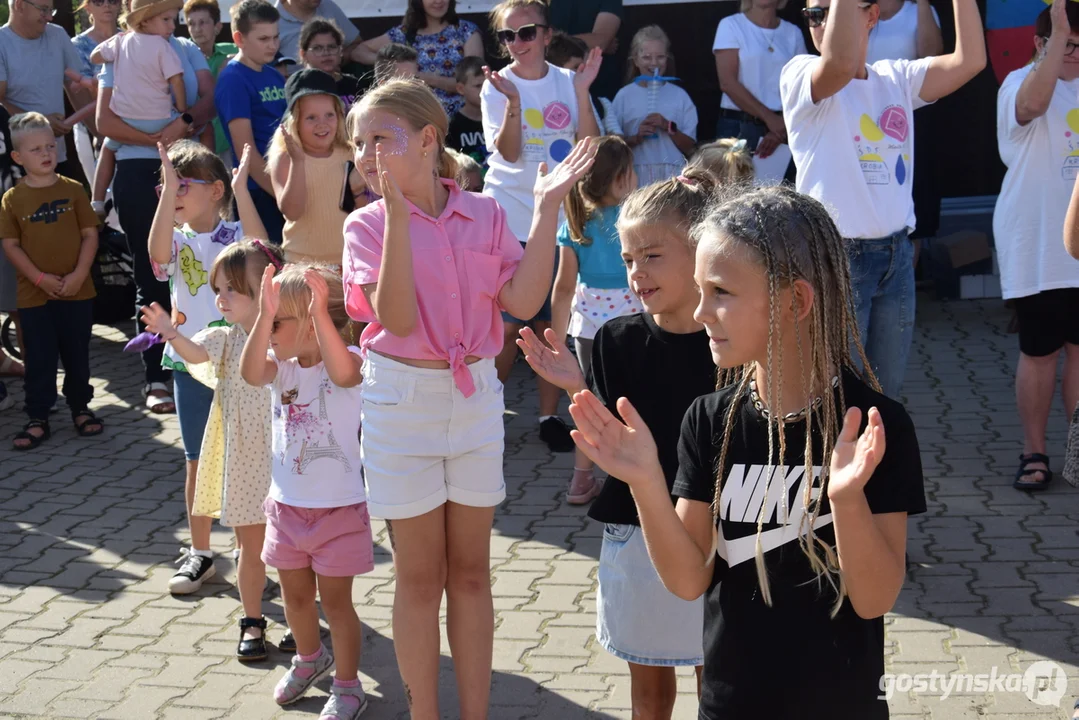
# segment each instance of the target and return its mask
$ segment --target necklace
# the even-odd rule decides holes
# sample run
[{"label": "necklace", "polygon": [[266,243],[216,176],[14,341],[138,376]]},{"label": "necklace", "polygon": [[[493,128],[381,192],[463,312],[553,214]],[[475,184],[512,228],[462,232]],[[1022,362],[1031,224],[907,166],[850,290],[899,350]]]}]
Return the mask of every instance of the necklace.
[{"label": "necklace", "polygon": [[781,24],[778,20],[775,28],[766,28],[749,19],[749,22],[755,26],[759,30],[763,37],[769,53],[774,53],[774,40]]},{"label": "necklace", "polygon": [[[750,398],[756,410],[762,414],[766,420],[771,416],[758,392],[755,378],[750,380],[749,388],[750,390]],[[783,422],[790,422],[799,420],[803,418],[807,415],[810,408],[816,410],[823,402],[822,397],[818,396],[813,399],[809,406],[800,410],[786,414],[782,419]],[[834,376],[831,381],[833,389],[838,386],[839,376]]]}]

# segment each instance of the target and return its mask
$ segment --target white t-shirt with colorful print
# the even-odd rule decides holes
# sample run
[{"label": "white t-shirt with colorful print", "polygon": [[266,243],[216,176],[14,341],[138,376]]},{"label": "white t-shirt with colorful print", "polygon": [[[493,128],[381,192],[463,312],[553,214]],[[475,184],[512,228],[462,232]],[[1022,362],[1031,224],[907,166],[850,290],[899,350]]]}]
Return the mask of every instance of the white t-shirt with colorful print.
[{"label": "white t-shirt with colorful print", "polygon": [[[210,271],[219,253],[225,248],[243,237],[242,225],[238,222],[221,221],[213,231],[208,233],[196,233],[187,224],[173,231],[171,258],[168,264],[163,266],[153,263],[154,272],[159,280],[169,280],[173,322],[181,334],[190,339],[204,328],[228,325],[216,307],[216,297],[210,285]],[[161,365],[172,370],[187,371],[184,362],[170,344],[166,345]]]},{"label": "white t-shirt with colorful print", "polygon": [[517,162],[510,163],[497,150],[495,141],[504,120],[508,99],[488,82],[484,83],[481,93],[482,120],[485,141],[489,155],[484,194],[493,198],[504,208],[510,229],[521,242],[527,241],[534,210],[533,192],[540,164],[547,163],[549,171],[568,156],[574,145],[578,127],[579,116],[572,71],[547,64],[547,75],[538,80],[526,80],[519,77],[508,67],[499,73],[515,85],[521,97],[522,149]]},{"label": "white t-shirt with colorful print", "polygon": [[839,93],[813,104],[810,81],[819,56],[804,55],[793,58],[783,69],[779,83],[790,148],[797,166],[797,190],[822,202],[827,207],[844,238],[882,238],[904,229],[914,230],[915,218],[912,190],[914,133],[913,110],[928,104],[918,96],[932,57],[916,61],[886,60],[865,66],[869,77],[850,81]]},{"label": "white t-shirt with colorful print", "polygon": [[1064,221],[1072,190],[1079,175],[1079,80],[1057,80],[1047,113],[1022,126],[1016,119],[1016,102],[1019,88],[1034,66],[1028,65],[1009,74],[999,88],[997,106],[997,133],[1000,156],[1007,168],[993,217],[994,238],[998,256],[1004,299],[1024,297],[1050,290],[1079,287],[1079,265],[1068,254],[1062,242]]}]

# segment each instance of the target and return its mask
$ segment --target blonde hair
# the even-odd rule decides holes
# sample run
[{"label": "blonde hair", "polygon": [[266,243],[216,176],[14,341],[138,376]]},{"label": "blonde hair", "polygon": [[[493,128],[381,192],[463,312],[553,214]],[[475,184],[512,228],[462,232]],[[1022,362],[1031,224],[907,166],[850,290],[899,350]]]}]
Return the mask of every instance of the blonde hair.
[{"label": "blonde hair", "polygon": [[[809,337],[802,337],[800,326],[795,327],[801,382],[806,398],[803,502],[809,511],[800,522],[798,540],[819,582],[825,579],[836,594],[831,617],[838,613],[847,594],[835,549],[816,535],[814,525],[826,496],[830,459],[846,409],[842,378],[844,371],[864,378],[875,390],[880,390],[861,345],[851,291],[851,273],[843,239],[823,204],[786,186],[744,190],[732,187],[732,199],[717,203],[693,230],[694,239],[709,235],[747,249],[754,261],[763,267],[769,290],[767,365],[767,397],[762,399],[769,408],[777,408],[776,388],[783,387],[783,361],[776,356],[784,342],[779,316],[786,310],[779,302],[782,291],[802,279],[814,289],[814,298],[808,319]],[[755,373],[755,362],[742,367],[721,370],[716,387],[739,384],[724,419],[712,512],[718,520],[731,438],[740,416],[736,409],[745,402]],[[768,434],[768,467],[787,463],[785,418],[771,411],[767,414]],[[757,519],[756,568],[763,601],[771,607],[772,598],[761,540],[768,502],[764,502]],[[819,457],[823,468],[818,479],[814,472],[814,425],[821,438]],[[765,473],[763,496],[769,497],[773,473]],[[832,400],[832,376],[838,375],[838,404]],[[819,407],[810,397],[820,387],[824,394]],[[802,348],[810,348],[809,366],[804,365]],[[852,353],[856,355],[865,371],[860,371]]]},{"label": "blonde hair", "polygon": [[383,111],[400,117],[417,132],[430,125],[435,131],[438,147],[437,175],[441,178],[456,179],[458,172],[458,162],[446,150],[446,138],[448,131],[449,120],[442,105],[425,83],[414,79],[393,79],[370,90],[350,109],[346,119],[346,130],[349,137],[354,136],[357,125],[364,114],[370,111]]},{"label": "blonde hair", "polygon": [[602,201],[610,192],[616,182],[627,175],[633,168],[633,152],[621,137],[608,135],[597,139],[595,159],[591,167],[578,182],[572,186],[564,202],[566,220],[570,237],[573,241],[585,246],[592,244],[592,238],[585,237],[584,226],[599,208]]},{"label": "blonde hair", "polygon": [[701,146],[693,156],[687,167],[705,167],[724,185],[743,183],[747,184],[752,182],[755,176],[755,172],[751,153],[745,141],[737,138],[723,138]]},{"label": "blonde hair", "polygon": [[31,111],[17,114],[11,117],[9,121],[9,128],[13,149],[17,150],[20,143],[20,139],[24,136],[34,132],[45,131],[52,133],[51,126],[48,119],[41,113]]},{"label": "blonde hair", "polygon": [[[297,143],[301,142],[298,135],[298,129],[300,106],[309,96],[300,98],[284,115],[281,122],[276,129],[267,150],[267,163],[274,166],[287,151],[284,134],[288,133]],[[351,153],[352,147],[345,121],[345,111],[340,97],[326,94],[333,99],[337,118],[337,123],[331,151],[341,149]]]},{"label": "blonde hair", "polygon": [[681,238],[692,248],[696,244],[690,234],[692,229],[704,216],[718,184],[716,178],[704,167],[687,167],[681,176],[643,187],[630,194],[623,204],[616,226],[620,236],[625,237],[627,228],[636,225],[641,225],[664,228]]},{"label": "blonde hair", "polygon": [[220,291],[215,279],[218,269],[222,272],[224,279],[235,291],[254,299],[258,297],[260,279],[266,267],[272,263],[277,270],[284,266],[284,255],[280,248],[258,239],[246,238],[241,241],[233,243],[219,253],[211,268],[210,275],[210,286],[215,294]]},{"label": "blonde hair", "polygon": [[479,189],[466,188],[469,173],[477,173],[483,176],[483,170],[481,165],[472,157],[464,153],[448,147],[445,152],[453,159],[456,164],[457,168],[455,179],[459,187],[479,193]]},{"label": "blonde hair", "polygon": [[313,269],[325,279],[328,287],[328,312],[335,328],[344,339],[349,325],[349,318],[346,312],[342,276],[327,265],[312,263],[288,264],[276,277],[279,285],[279,311],[284,313],[286,317],[294,317],[300,327],[304,327],[310,318],[309,309],[312,296],[304,276],[307,269]]},{"label": "blonde hair", "polygon": [[[752,8],[753,0],[741,0],[740,7],[740,12],[744,13]],[[776,7],[777,10],[783,10],[787,4],[787,0],[779,0],[779,1]]]},{"label": "blonde hair", "polygon": [[[505,18],[508,14],[516,10],[532,10],[539,15],[541,23],[548,26],[540,31],[540,37],[545,33],[551,33],[549,14],[549,2],[545,0],[504,0],[489,11],[489,24],[493,32],[497,33]],[[502,57],[509,57],[508,49],[499,41],[497,53]]]},{"label": "blonde hair", "polygon": [[[653,24],[643,27],[635,33],[632,39],[626,63],[626,73],[625,82],[629,83],[641,74],[636,65],[635,60],[645,42],[653,41],[662,42],[665,47],[665,51],[670,55],[671,45],[669,37],[661,27]],[[667,75],[672,72],[672,58],[668,57]]]}]

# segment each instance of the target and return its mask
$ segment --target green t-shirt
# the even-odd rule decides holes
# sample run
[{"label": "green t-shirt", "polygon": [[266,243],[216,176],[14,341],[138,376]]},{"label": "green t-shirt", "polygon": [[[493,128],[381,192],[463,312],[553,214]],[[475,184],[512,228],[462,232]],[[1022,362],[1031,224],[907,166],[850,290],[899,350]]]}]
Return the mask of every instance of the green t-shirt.
[{"label": "green t-shirt", "polygon": [[[216,43],[212,54],[206,58],[210,70],[215,81],[221,68],[225,65],[229,58],[237,54],[238,50],[237,46],[231,43]],[[215,150],[218,155],[230,149],[229,144],[219,118],[215,117],[213,124],[215,135]]]}]

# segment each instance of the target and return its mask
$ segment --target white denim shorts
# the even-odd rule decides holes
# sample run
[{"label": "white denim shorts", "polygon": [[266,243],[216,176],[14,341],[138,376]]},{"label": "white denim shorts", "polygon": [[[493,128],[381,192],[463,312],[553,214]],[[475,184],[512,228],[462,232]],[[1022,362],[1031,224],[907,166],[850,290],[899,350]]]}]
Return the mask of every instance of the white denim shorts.
[{"label": "white denim shorts", "polygon": [[611,654],[630,663],[648,666],[697,666],[703,664],[703,596],[694,601],[685,601],[668,591],[664,586],[648,555],[642,530],[637,526],[622,524],[605,524],[598,573],[597,612],[597,641]]},{"label": "white denim shorts", "polygon": [[497,507],[506,497],[503,473],[504,435],[504,389],[498,378],[493,359],[483,359],[469,366],[477,390],[467,399],[455,385],[450,369],[414,368],[369,351],[363,366],[361,452],[367,489],[367,501],[370,515],[385,519],[405,519],[423,515],[447,502],[476,507]]}]

